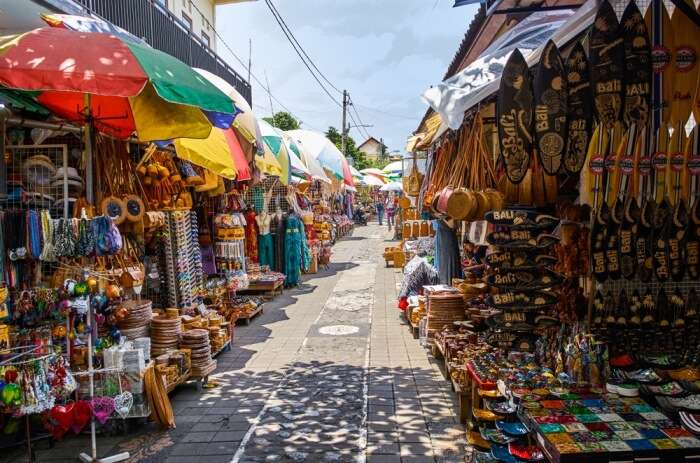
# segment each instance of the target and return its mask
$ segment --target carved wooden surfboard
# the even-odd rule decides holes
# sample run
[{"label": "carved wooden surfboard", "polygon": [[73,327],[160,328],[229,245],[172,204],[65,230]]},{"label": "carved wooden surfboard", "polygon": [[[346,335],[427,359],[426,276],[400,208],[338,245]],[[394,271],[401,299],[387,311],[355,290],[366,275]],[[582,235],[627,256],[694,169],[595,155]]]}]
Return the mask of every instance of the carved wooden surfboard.
[{"label": "carved wooden surfboard", "polygon": [[572,49],[566,61],[567,86],[568,94],[568,130],[566,148],[563,163],[566,170],[573,174],[579,173],[583,167],[586,158],[588,146],[591,138],[593,114],[592,94],[590,85],[589,64],[583,45],[579,42]]},{"label": "carved wooden surfboard", "polygon": [[567,132],[567,80],[563,63],[557,45],[550,39],[543,49],[534,81],[535,111],[534,122],[537,151],[542,168],[547,175],[553,176],[559,172],[561,165],[564,151]]},{"label": "carved wooden surfboard", "polygon": [[516,185],[522,181],[528,170],[533,142],[532,129],[533,111],[534,107],[533,100],[532,79],[526,62],[520,51],[516,49],[510,56],[502,72],[497,104],[498,112],[498,129],[501,154],[504,160],[506,177]]},{"label": "carved wooden surfboard", "polygon": [[621,117],[623,102],[624,54],[624,45],[616,15],[609,2],[605,0],[600,5],[590,36],[590,52],[591,80],[596,113],[598,120],[606,129],[610,129]]},{"label": "carved wooden surfboard", "polygon": [[[700,44],[700,28],[678,8],[675,8],[671,19],[671,29],[673,33],[673,78],[671,110],[671,122],[674,127],[685,125],[692,111],[693,101],[698,79],[698,72],[700,65],[697,61],[697,48]],[[692,0],[682,0],[693,10],[695,5]]]},{"label": "carved wooden surfboard", "polygon": [[652,70],[651,63],[651,45],[647,28],[642,15],[636,3],[632,1],[626,7],[620,22],[624,46],[624,57],[625,61],[624,74],[625,90],[624,113],[624,121],[628,127],[635,123],[638,128],[646,126],[650,118]]}]

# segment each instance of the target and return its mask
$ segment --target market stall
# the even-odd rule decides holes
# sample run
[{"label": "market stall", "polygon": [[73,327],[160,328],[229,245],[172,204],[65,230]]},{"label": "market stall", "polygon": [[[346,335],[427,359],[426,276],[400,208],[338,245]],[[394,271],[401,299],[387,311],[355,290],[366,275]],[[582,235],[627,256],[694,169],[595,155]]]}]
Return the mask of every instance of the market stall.
[{"label": "market stall", "polygon": [[[320,261],[329,263],[332,227],[333,240],[347,232],[352,196],[342,189],[324,191],[312,199],[290,181],[294,173],[319,184],[329,183],[324,171],[279,130],[260,127],[250,109],[226,84],[150,47],[114,36],[47,27],[16,37],[6,37],[0,74],[4,149],[0,164],[0,382],[2,446],[24,441],[30,453],[38,435],[59,439],[91,429],[92,447],[79,456],[84,461],[95,461],[100,433],[114,431],[122,420],[150,418],[169,428],[176,424],[167,394],[186,382],[196,381],[200,389],[217,369],[217,356],[232,346],[237,321],[248,323],[263,311],[263,302],[300,283],[301,272],[310,271],[312,238],[308,236],[307,217],[334,225],[321,231]],[[58,66],[71,58],[64,53],[81,54],[81,61],[68,71]],[[130,58],[116,64],[101,58],[119,54]],[[110,457],[114,461],[128,459],[128,453]],[[53,46],[63,42],[61,52]]]},{"label": "market stall", "polygon": [[[408,193],[420,210],[431,217],[434,239],[404,223],[402,250],[415,250],[407,258],[399,303],[409,325],[435,356],[444,361],[446,375],[459,400],[459,416],[466,423],[472,461],[693,461],[699,457],[700,383],[697,248],[700,219],[695,162],[698,155],[698,127],[686,129],[697,84],[697,65],[690,66],[691,78],[670,78],[682,61],[679,49],[666,48],[676,33],[677,44],[688,38],[677,29],[656,27],[663,21],[700,29],[679,7],[669,16],[662,1],[652,2],[643,15],[634,2],[612,5],[606,1],[586,3],[574,12],[535,12],[506,33],[463,73],[425,93],[443,123],[430,126],[438,129],[412,140],[412,146],[428,154],[427,169],[419,190]],[[504,65],[497,72],[472,79],[474,69],[496,60]],[[651,67],[657,50],[669,52],[669,66]],[[672,95],[692,95],[687,100]]]}]

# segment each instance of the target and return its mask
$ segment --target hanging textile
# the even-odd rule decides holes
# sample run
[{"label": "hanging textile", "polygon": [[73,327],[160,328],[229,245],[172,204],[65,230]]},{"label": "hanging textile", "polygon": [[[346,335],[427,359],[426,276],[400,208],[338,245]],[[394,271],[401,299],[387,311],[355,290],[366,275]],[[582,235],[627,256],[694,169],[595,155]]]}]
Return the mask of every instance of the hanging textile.
[{"label": "hanging textile", "polygon": [[436,220],[432,223],[436,231],[435,247],[436,247],[434,264],[438,271],[440,284],[451,285],[452,278],[462,278],[462,272],[459,245],[455,231],[448,226],[443,220]]},{"label": "hanging textile", "polygon": [[245,230],[246,252],[247,257],[254,263],[258,263],[258,235],[256,219],[256,214],[252,209],[245,214],[246,223]]},{"label": "hanging textile", "polygon": [[285,249],[286,227],[286,217],[281,213],[279,213],[274,216],[274,224],[272,228],[273,232],[274,248],[274,256],[275,256],[273,269],[278,272],[285,273]]},{"label": "hanging textile", "polygon": [[298,284],[302,269],[308,269],[311,258],[309,249],[306,240],[303,223],[297,215],[290,215],[287,219],[286,225],[285,246],[285,273],[286,275],[285,286],[290,287]]}]

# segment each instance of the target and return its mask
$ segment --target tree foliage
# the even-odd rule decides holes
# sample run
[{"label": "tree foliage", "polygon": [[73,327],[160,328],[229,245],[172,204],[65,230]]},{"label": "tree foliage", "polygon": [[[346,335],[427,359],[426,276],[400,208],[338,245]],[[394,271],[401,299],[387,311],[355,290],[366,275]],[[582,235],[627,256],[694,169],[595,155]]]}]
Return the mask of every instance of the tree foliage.
[{"label": "tree foliage", "polygon": [[[372,167],[377,167],[376,162],[367,158],[365,154],[358,149],[356,143],[352,137],[348,135],[346,139],[346,156],[348,159],[352,158],[354,162],[354,167],[359,170]],[[342,151],[342,135],[336,128],[331,126],[328,129],[325,134],[328,139],[335,144],[338,149]]]},{"label": "tree foliage", "polygon": [[271,125],[284,131],[291,130],[295,130],[300,128],[299,121],[287,112],[279,112],[275,113],[273,117],[264,117],[263,119]]}]

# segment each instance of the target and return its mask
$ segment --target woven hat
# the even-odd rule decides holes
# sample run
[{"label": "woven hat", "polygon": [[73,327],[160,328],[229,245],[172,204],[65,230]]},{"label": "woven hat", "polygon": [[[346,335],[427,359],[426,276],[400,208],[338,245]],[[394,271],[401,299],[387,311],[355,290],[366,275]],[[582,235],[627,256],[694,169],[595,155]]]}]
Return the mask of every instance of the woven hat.
[{"label": "woven hat", "polygon": [[23,169],[25,178],[28,184],[34,186],[48,186],[51,182],[56,173],[56,167],[49,157],[42,155],[36,155],[30,157],[24,161],[22,168]]},{"label": "woven hat", "polygon": [[39,192],[25,192],[27,202],[32,205],[39,208],[50,208],[56,199],[53,196]]}]

